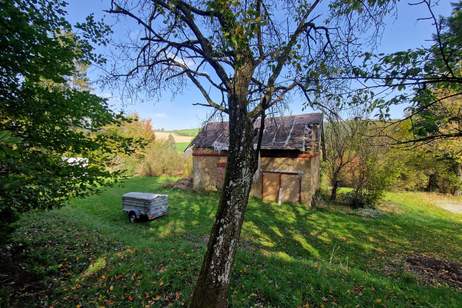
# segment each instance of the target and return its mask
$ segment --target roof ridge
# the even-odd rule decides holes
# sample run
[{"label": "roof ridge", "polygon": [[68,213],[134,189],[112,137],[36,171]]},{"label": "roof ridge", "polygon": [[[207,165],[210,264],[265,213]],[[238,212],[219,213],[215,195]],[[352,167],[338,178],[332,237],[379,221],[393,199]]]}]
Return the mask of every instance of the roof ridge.
[{"label": "roof ridge", "polygon": [[[301,117],[306,116],[312,116],[317,115],[321,116],[321,119],[319,120],[322,120],[322,117],[323,113],[321,112],[314,112],[312,113],[305,113],[293,115],[289,115],[273,117],[266,117],[265,122],[266,120],[277,119],[284,119]],[[229,123],[229,121],[215,121],[211,122],[207,122],[205,126],[209,125],[210,124],[220,124]],[[259,124],[259,121],[256,121],[256,123],[258,122]]]}]

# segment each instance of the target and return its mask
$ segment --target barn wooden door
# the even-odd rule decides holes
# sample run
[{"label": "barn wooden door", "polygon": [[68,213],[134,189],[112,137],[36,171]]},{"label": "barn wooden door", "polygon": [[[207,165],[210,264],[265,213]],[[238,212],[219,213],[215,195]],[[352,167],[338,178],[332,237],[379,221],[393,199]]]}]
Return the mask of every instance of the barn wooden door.
[{"label": "barn wooden door", "polygon": [[262,175],[262,199],[265,201],[274,202],[278,201],[279,184],[280,176],[279,178],[279,173],[268,173],[264,172]]},{"label": "barn wooden door", "polygon": [[262,172],[262,198],[264,201],[275,202],[300,202],[301,198],[301,178],[298,174],[275,172]]},{"label": "barn wooden door", "polygon": [[283,202],[300,202],[300,181],[301,179],[299,175],[291,174],[281,174],[280,189],[280,195],[279,199]]}]

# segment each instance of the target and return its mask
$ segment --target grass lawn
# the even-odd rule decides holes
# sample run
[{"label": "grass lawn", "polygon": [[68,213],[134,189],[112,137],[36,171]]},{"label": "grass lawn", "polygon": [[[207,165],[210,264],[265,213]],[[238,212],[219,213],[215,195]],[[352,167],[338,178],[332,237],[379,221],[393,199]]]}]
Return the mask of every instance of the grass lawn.
[{"label": "grass lawn", "polygon": [[187,147],[190,143],[191,142],[177,142],[175,143],[177,151],[183,153]]},{"label": "grass lawn", "polygon": [[[428,203],[425,194],[413,193],[391,193],[386,196],[387,204],[382,215],[377,218],[365,218],[348,211],[333,209],[306,209],[300,205],[282,204],[266,204],[255,199],[250,201],[231,280],[230,302],[233,307],[267,306],[288,307],[329,306],[363,307],[376,306],[398,307],[407,306],[462,307],[462,293],[445,285],[426,285],[404,269],[405,257],[418,254],[462,263],[462,215],[451,214]],[[0,296],[4,306],[12,305],[83,306],[147,306],[184,305],[191,293],[205,251],[207,236],[214,218],[218,195],[214,193],[197,193],[160,188],[166,178],[131,178],[122,185],[108,189],[102,193],[85,199],[75,200],[62,209],[26,215],[20,221],[12,239],[17,251],[15,258],[37,282],[14,294],[6,287],[0,287]],[[168,216],[147,223],[129,224],[125,215],[121,211],[120,196],[127,191],[150,191],[168,193],[170,210]]]}]

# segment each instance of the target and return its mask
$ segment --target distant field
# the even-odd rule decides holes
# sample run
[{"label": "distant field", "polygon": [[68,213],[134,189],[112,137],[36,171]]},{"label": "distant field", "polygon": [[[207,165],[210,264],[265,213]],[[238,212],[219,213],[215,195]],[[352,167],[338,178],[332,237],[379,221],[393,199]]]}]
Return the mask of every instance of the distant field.
[{"label": "distant field", "polygon": [[179,135],[175,133],[171,132],[162,132],[156,131],[155,134],[156,138],[157,138],[160,140],[167,140],[169,137],[169,135],[172,135],[175,140],[176,143],[189,143],[194,138],[190,136],[185,136]]},{"label": "distant field", "polygon": [[182,136],[194,137],[198,134],[199,130],[199,128],[192,128],[190,129],[183,129],[168,131],[171,133],[173,133],[177,135]]},{"label": "distant field", "polygon": [[168,139],[170,135],[174,138],[177,151],[182,153],[191,142],[194,137],[192,136],[179,135],[179,134],[172,132],[161,132],[157,131],[156,130],[155,135],[158,140],[166,140]]}]

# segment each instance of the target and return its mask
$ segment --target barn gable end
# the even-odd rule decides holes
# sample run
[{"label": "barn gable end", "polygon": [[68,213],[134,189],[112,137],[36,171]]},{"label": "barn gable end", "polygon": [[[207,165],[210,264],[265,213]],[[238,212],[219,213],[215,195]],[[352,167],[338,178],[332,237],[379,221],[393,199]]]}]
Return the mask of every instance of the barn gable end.
[{"label": "barn gable end", "polygon": [[[316,113],[266,119],[265,128],[263,135],[258,169],[255,175],[251,195],[273,202],[296,202],[309,205],[315,192],[319,187],[320,165],[320,147],[322,123],[322,114]],[[193,178],[194,188],[198,190],[218,190],[222,188],[227,159],[228,137],[228,122],[213,122],[206,125],[192,142],[193,152]]]}]

